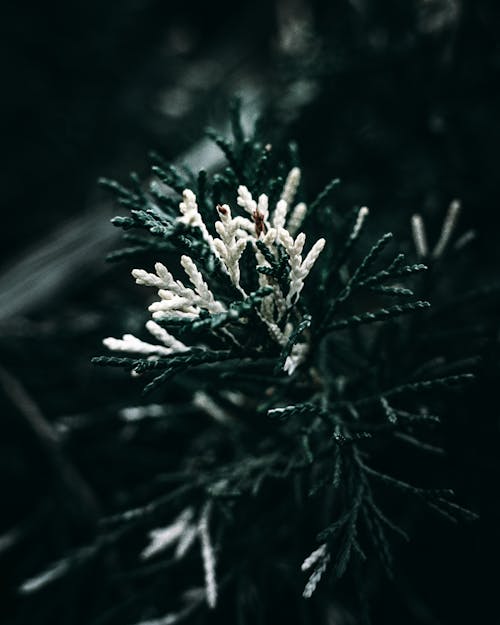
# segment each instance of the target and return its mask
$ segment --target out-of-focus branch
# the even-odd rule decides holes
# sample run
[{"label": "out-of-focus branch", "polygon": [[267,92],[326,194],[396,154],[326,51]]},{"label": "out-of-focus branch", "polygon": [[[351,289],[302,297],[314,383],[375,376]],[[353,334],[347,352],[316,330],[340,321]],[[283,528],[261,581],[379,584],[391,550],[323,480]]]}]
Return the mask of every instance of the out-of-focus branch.
[{"label": "out-of-focus branch", "polygon": [[90,488],[66,455],[61,447],[57,433],[46,419],[38,406],[31,397],[20,381],[2,367],[0,367],[0,386],[6,396],[17,410],[55,470],[56,474],[64,485],[65,489],[72,499],[77,501],[83,518],[87,518],[92,522],[96,522],[98,517],[98,504]]},{"label": "out-of-focus branch", "polygon": [[[17,315],[28,313],[52,299],[68,285],[77,274],[80,285],[106,270],[107,265],[103,262],[106,253],[121,234],[108,222],[111,209],[110,204],[102,204],[88,210],[85,214],[67,222],[55,230],[44,240],[4,271],[0,278],[0,291],[2,295],[0,302],[0,321],[4,321]],[[208,171],[217,169],[223,161],[220,151],[209,139],[202,139],[178,159],[178,163],[187,166],[196,171],[203,165]],[[249,103],[243,121],[248,124],[250,116],[255,112],[256,93],[252,87],[248,87],[242,94],[244,101]]]}]

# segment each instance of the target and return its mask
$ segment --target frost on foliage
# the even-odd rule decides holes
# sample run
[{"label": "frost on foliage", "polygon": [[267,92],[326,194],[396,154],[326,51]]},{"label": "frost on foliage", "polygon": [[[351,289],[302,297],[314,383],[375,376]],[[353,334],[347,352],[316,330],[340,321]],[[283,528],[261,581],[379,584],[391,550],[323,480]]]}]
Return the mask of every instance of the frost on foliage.
[{"label": "frost on foliage", "polygon": [[[128,333],[120,339],[108,338],[103,342],[110,350],[148,355],[151,359],[187,351],[191,349],[159,324],[169,322],[206,319],[210,315],[228,314],[238,317],[233,305],[253,300],[247,274],[242,270],[241,261],[246,249],[250,249],[253,256],[254,281],[262,288],[268,289],[255,306],[257,315],[266,327],[268,336],[284,349],[302,317],[297,307],[305,281],[324,247],[326,241],[322,238],[313,244],[308,253],[303,256],[306,240],[305,233],[296,234],[306,214],[306,205],[302,203],[292,206],[300,180],[300,171],[296,166],[288,174],[280,198],[271,211],[269,205],[269,196],[263,193],[255,200],[247,186],[241,185],[237,188],[236,204],[244,213],[236,215],[228,204],[214,206],[215,224],[206,224],[199,210],[196,195],[189,189],[184,189],[176,221],[198,235],[234,289],[234,301],[215,295],[203,272],[204,268],[189,255],[181,255],[180,262],[185,275],[184,279],[177,279],[160,261],[155,264],[153,273],[140,269],[133,269],[132,274],[138,284],[157,289],[158,299],[148,307],[153,319],[145,326],[158,343],[148,343]],[[308,343],[294,343],[285,360],[283,369],[291,375],[303,360],[308,350]],[[273,265],[282,259],[286,254],[286,270],[284,279],[279,280],[274,273]],[[218,335],[220,339],[238,341],[225,327]]]}]

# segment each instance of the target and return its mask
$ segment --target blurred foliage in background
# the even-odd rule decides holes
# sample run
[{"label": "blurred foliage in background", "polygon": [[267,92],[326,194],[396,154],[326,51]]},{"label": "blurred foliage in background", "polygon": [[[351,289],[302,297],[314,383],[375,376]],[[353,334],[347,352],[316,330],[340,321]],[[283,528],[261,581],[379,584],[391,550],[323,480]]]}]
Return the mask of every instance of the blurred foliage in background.
[{"label": "blurred foliage in background", "polygon": [[[499,263],[497,150],[500,143],[500,39],[500,5],[493,0],[347,0],[328,2],[295,0],[179,3],[144,0],[9,4],[4,7],[1,116],[4,160],[0,171],[3,232],[0,317],[0,380],[2,431],[0,438],[0,620],[11,623],[84,623],[90,593],[98,604],[112,606],[127,594],[126,581],[111,597],[98,597],[98,571],[87,570],[64,586],[64,593],[38,596],[27,606],[19,606],[17,585],[67,548],[79,545],[95,531],[99,505],[105,508],[107,497],[125,495],[139,468],[154,471],[155,457],[139,449],[133,457],[123,457],[123,447],[113,447],[115,409],[137,403],[138,389],[122,376],[104,376],[89,364],[103,337],[137,321],[129,309],[143,303],[124,270],[104,263],[105,252],[112,247],[113,235],[100,231],[114,211],[95,183],[99,175],[125,180],[130,170],[145,171],[147,151],[154,149],[171,161],[196,155],[206,125],[224,128],[229,97],[240,92],[251,116],[265,109],[270,139],[292,138],[298,142],[309,194],[314,196],[333,175],[343,179],[337,197],[338,205],[368,204],[373,214],[374,237],[389,229],[410,246],[410,216],[421,211],[430,231],[438,231],[446,207],[454,197],[463,200],[462,228],[477,232],[460,279],[469,289],[497,276]],[[411,543],[400,550],[401,569],[396,585],[381,581],[374,605],[374,623],[443,624],[494,622],[497,580],[495,553],[500,553],[498,483],[499,474],[498,353],[495,341],[484,359],[479,383],[448,405],[454,427],[446,432],[450,477],[460,497],[481,515],[477,524],[452,527],[423,517]],[[109,415],[109,427],[83,428],[65,439],[67,424],[82,422],[96,410]],[[499,306],[479,320],[497,340]],[[348,616],[332,615],[331,623],[350,623]]]}]

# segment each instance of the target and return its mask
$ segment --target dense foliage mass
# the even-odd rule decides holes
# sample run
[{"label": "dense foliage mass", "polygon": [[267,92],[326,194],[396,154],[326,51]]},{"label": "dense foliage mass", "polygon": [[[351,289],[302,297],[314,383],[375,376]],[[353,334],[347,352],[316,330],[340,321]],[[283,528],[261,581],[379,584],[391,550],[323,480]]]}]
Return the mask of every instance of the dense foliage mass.
[{"label": "dense foliage mass", "polygon": [[[497,388],[499,374],[497,209],[498,3],[487,0],[290,1],[186,4],[128,0],[106,4],[91,0],[84,5],[21,3],[6,10],[5,42],[10,49],[2,107],[6,159],[2,181],[5,270],[0,276],[0,364],[2,512],[0,516],[0,622],[72,625],[198,623],[282,623],[454,625],[495,620],[497,587],[494,571],[500,542]],[[95,192],[98,174],[121,181],[113,184],[126,245],[102,261],[121,233],[109,226],[110,194]],[[226,140],[226,102],[233,92],[242,93],[245,136],[233,114],[233,139]],[[201,133],[208,123],[223,135],[211,133],[222,152],[209,148]],[[248,116],[265,110],[258,131],[248,133]],[[143,156],[149,148],[161,152],[148,171]],[[342,178],[316,196],[331,174]]]},{"label": "dense foliage mass", "polygon": [[[413,217],[414,252],[408,263],[402,253],[389,253],[392,235],[387,232],[361,257],[356,249],[369,213],[366,206],[345,212],[334,207],[331,198],[339,181],[333,179],[309,206],[302,200],[296,148],[279,149],[256,136],[245,138],[236,109],[233,114],[233,142],[214,136],[230,163],[222,173],[196,175],[165,165],[157,156],[147,185],[134,178],[130,189],[104,179],[131,214],[114,218],[113,223],[125,229],[128,246],[112,254],[112,259],[134,257],[153,270],[133,269],[136,283],[157,289],[159,298],[148,307],[153,316],[145,325],[154,342],[130,334],[103,340],[106,347],[121,354],[94,358],[97,364],[122,367],[134,375],[149,378],[144,391],[157,393],[156,403],[122,410],[122,418],[146,431],[161,424],[179,439],[177,454],[165,449],[165,468],[160,475],[144,475],[145,483],[136,485],[126,502],[137,504],[102,520],[103,540],[84,550],[83,558],[133,532],[140,545],[133,567],[148,571],[154,560],[166,585],[184,579],[185,589],[163,617],[159,606],[147,606],[161,623],[173,623],[201,612],[204,604],[229,615],[234,609],[243,623],[252,621],[255,605],[272,606],[268,593],[281,594],[299,606],[304,597],[321,606],[338,579],[351,576],[359,615],[368,618],[363,598],[365,561],[377,558],[391,575],[391,543],[408,539],[403,520],[385,490],[422,503],[450,520],[475,516],[457,504],[448,488],[407,480],[405,467],[386,465],[394,443],[419,448],[425,455],[443,452],[427,440],[439,422],[439,409],[448,391],[472,380],[475,358],[468,353],[444,353],[438,341],[427,338],[438,330],[441,311],[413,294],[428,290],[424,275],[463,247],[471,237],[454,237],[459,205],[453,201],[434,249],[429,252],[422,218]],[[41,577],[61,574],[67,567],[59,563]],[[40,583],[39,577],[25,582],[25,591]],[[204,572],[196,571],[200,555]]]}]

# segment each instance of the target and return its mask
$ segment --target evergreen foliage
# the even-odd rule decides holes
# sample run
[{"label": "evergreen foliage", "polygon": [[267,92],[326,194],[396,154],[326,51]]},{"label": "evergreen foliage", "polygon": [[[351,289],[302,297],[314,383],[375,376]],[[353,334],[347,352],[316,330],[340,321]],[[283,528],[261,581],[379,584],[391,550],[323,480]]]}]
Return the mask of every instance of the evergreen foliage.
[{"label": "evergreen foliage", "polygon": [[[138,544],[137,559],[122,561],[119,568],[135,589],[130,597],[94,622],[111,624],[126,615],[130,623],[222,622],[251,622],[282,593],[303,615],[304,622],[313,622],[332,587],[344,584],[360,619],[369,620],[364,577],[365,562],[376,560],[392,576],[394,546],[409,539],[398,498],[415,500],[451,522],[476,516],[457,502],[451,488],[408,478],[412,467],[386,465],[386,455],[395,443],[420,449],[425,464],[427,454],[443,453],[433,442],[443,400],[473,380],[476,361],[467,351],[441,358],[440,343],[425,338],[439,332],[438,310],[418,295],[426,290],[427,266],[390,250],[392,235],[387,233],[361,254],[367,208],[345,211],[333,204],[338,219],[334,228],[325,223],[324,213],[332,211],[332,192],[339,181],[330,182],[306,210],[302,201],[293,208],[295,193],[302,200],[294,147],[269,146],[258,133],[246,138],[233,111],[233,141],[212,134],[228,161],[225,171],[211,175],[178,170],[153,157],[152,178],[142,183],[134,174],[129,188],[104,180],[130,214],[113,218],[113,224],[125,230],[126,245],[109,259],[136,259],[146,266],[156,263],[156,275],[134,269],[136,282],[158,288],[165,307],[150,305],[154,318],[145,325],[160,344],[150,344],[132,335],[104,341],[108,348],[132,354],[95,357],[95,364],[117,367],[146,379],[145,393],[156,393],[155,418],[148,403],[137,409],[133,417],[146,430],[159,418],[180,442],[161,475],[145,475],[127,498],[128,507],[101,519],[98,539],[60,560],[22,585],[21,592],[30,593],[119,547],[124,539]],[[305,281],[299,273],[304,235],[297,234],[297,205],[308,237],[326,236]],[[178,590],[176,604],[149,605],[150,580]],[[450,231],[438,257],[424,260],[435,272],[453,241]],[[177,278],[179,259],[195,290],[189,289]],[[232,218],[237,199],[242,213]]]},{"label": "evergreen foliage", "polygon": [[[222,3],[92,2],[73,4],[12,3],[5,13],[5,63],[3,201],[5,205],[0,343],[2,506],[0,524],[0,622],[9,624],[268,623],[357,625],[371,618],[373,625],[454,625],[495,621],[499,540],[497,384],[499,371],[497,206],[498,4],[487,0],[290,1]],[[284,223],[293,240],[304,230],[306,253],[320,237],[326,240],[298,295],[293,292],[284,318],[275,306],[289,292],[292,272],[284,234],[267,246],[257,238],[254,217],[237,204],[238,184],[270,197],[271,220],[289,173],[298,166],[303,174],[293,218]],[[197,230],[179,220],[180,195],[192,188],[207,235],[219,240],[217,202],[252,222],[249,240],[238,263],[241,294],[222,266],[223,247],[211,253]],[[148,318],[144,305],[166,302],[132,283],[125,265],[150,274],[159,261],[187,290],[213,293],[212,311],[198,305],[197,318]],[[237,89],[253,109],[267,111],[253,137],[239,128],[237,105],[230,110],[235,137],[210,131],[229,167],[201,135],[206,124],[225,129],[227,97]],[[88,365],[103,337],[131,333],[108,341],[98,368]],[[108,227],[109,194],[121,201],[115,228]],[[114,179],[112,193],[95,194],[99,172]],[[104,265],[103,255],[123,231],[124,243]],[[478,523],[452,522],[458,517],[473,518],[458,504],[479,513]],[[152,147],[151,168],[147,179],[144,155]],[[370,206],[370,214],[353,207],[359,200]],[[184,158],[194,164],[192,173],[181,166]],[[131,168],[140,174],[124,183]]]}]

